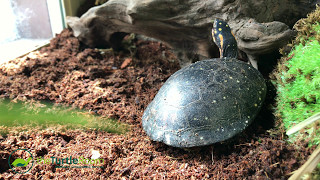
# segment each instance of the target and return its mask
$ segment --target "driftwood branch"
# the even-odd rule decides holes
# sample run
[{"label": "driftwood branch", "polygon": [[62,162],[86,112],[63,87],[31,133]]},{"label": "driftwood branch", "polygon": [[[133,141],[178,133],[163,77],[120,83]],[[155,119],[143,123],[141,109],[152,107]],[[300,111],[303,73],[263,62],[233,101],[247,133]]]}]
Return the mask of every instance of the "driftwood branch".
[{"label": "driftwood branch", "polygon": [[289,27],[293,25],[295,21],[304,16],[313,9],[316,1],[300,0],[302,1],[279,0],[272,1],[252,0],[209,0],[205,1],[191,0],[179,1],[181,0],[110,0],[102,5],[92,8],[80,18],[74,17],[67,17],[67,24],[72,28],[76,37],[89,46],[103,46],[107,45],[112,46],[117,43],[112,42],[113,37],[117,32],[135,33],[158,39],[172,48],[180,60],[181,65],[187,64],[195,60],[218,56],[218,49],[212,42],[210,32],[214,18],[221,18],[228,22],[234,33],[238,41],[238,48],[254,60],[257,56],[277,50],[293,37],[294,33]]}]

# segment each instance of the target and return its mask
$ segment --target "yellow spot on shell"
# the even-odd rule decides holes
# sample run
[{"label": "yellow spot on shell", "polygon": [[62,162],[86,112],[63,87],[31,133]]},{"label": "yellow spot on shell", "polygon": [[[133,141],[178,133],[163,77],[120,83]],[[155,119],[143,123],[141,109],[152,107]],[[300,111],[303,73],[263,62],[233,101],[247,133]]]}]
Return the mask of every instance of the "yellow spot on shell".
[{"label": "yellow spot on shell", "polygon": [[219,21],[219,25],[222,25],[221,21],[220,23]]},{"label": "yellow spot on shell", "polygon": [[220,28],[217,30],[222,31],[222,29]]},{"label": "yellow spot on shell", "polygon": [[229,27],[227,24],[226,27]]}]

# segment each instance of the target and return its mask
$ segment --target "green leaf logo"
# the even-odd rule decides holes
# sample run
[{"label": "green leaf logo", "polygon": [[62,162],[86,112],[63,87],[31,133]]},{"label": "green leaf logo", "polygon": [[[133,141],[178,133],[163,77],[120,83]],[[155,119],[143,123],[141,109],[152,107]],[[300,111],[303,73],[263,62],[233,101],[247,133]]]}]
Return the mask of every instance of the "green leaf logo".
[{"label": "green leaf logo", "polygon": [[13,166],[18,167],[26,167],[32,158],[30,156],[27,160],[27,161],[23,159],[18,158],[18,159],[15,160],[12,164]]},{"label": "green leaf logo", "polygon": [[[11,170],[12,170],[16,173],[23,174],[27,172],[32,168],[34,163],[32,154],[31,153],[31,152],[26,149],[15,149],[10,155],[8,159],[9,166]],[[20,158],[17,158],[18,157]],[[26,159],[23,159],[24,158]]]}]

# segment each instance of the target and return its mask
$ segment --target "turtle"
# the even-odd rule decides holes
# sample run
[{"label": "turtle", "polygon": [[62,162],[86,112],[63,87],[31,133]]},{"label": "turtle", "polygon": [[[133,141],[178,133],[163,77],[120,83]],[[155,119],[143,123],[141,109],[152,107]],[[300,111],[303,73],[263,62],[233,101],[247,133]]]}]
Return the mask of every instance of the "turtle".
[{"label": "turtle", "polygon": [[23,159],[19,158],[14,160],[14,162],[12,164],[13,166],[18,167],[23,167],[27,166],[31,159],[32,159],[30,156],[27,160],[27,161]]},{"label": "turtle", "polygon": [[155,97],[145,110],[142,117],[142,126],[147,135],[154,141],[162,142],[170,146],[182,148],[186,148],[209,145],[226,140],[241,132],[252,123],[262,106],[267,92],[266,83],[263,77],[259,71],[250,65],[237,59],[238,52],[236,40],[228,24],[224,21],[220,19],[215,19],[213,23],[212,34],[214,43],[218,46],[220,53],[220,58],[216,58],[198,61],[182,68],[169,77],[159,90]]}]

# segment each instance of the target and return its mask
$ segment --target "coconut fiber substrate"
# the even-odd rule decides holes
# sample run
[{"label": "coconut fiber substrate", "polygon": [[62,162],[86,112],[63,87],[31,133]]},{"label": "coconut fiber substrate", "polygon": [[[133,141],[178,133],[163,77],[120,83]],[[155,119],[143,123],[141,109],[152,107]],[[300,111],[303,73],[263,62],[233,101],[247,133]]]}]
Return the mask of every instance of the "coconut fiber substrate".
[{"label": "coconut fiber substrate", "polygon": [[[179,69],[176,58],[167,47],[158,42],[148,42],[139,40],[135,42],[136,52],[133,57],[128,53],[105,51],[88,48],[83,45],[75,38],[70,30],[66,29],[51,41],[50,45],[23,57],[18,58],[0,66],[0,98],[15,101],[47,102],[75,107],[99,116],[109,117],[129,125],[129,130],[123,134],[115,134],[93,129],[85,130],[76,129],[64,131],[52,128],[23,131],[13,131],[0,136],[0,179],[14,179],[18,178],[29,179],[47,179],[51,178],[62,179],[152,179],[243,179],[287,179],[290,174],[305,162],[312,149],[306,149],[307,143],[302,142],[294,145],[287,143],[282,132],[273,127],[274,121],[272,116],[267,114],[266,105],[256,120],[242,133],[228,141],[204,147],[191,149],[182,149],[170,147],[165,144],[151,141],[144,132],[141,125],[141,118],[144,110],[154,97],[161,86],[170,75]],[[90,159],[93,151],[101,153],[99,159],[103,159],[103,163],[99,168],[89,167],[76,168],[71,166],[60,167],[55,164],[35,163],[28,173],[20,174],[15,172],[9,167],[8,159],[13,150],[20,149],[28,149],[35,158],[66,157],[81,157]]]}]

